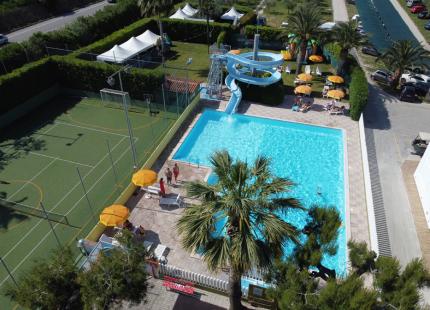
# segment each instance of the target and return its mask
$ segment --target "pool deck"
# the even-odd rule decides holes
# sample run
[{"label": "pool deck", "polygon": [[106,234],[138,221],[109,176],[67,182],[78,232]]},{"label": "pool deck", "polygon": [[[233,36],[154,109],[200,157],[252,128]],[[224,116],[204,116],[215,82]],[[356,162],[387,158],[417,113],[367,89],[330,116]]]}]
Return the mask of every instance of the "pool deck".
[{"label": "pool deck", "polygon": [[[271,107],[249,102],[242,102],[238,113],[275,119],[343,129],[346,137],[347,171],[349,181],[347,185],[347,210],[346,214],[347,234],[347,239],[353,239],[357,241],[364,241],[369,244],[369,234],[360,144],[358,123],[343,115],[330,115],[322,109],[323,103],[329,100],[315,99],[312,110],[306,113],[292,112],[291,107],[294,96],[286,96],[282,105]],[[176,222],[184,210],[183,208],[168,208],[159,206],[158,197],[149,197],[140,192],[128,201],[127,205],[133,209],[130,219],[133,224],[143,226],[146,231],[145,239],[168,246],[170,251],[167,256],[168,264],[198,273],[215,277],[224,280],[228,280],[228,275],[222,271],[212,273],[208,271],[204,262],[199,256],[188,253],[182,248],[180,239],[175,229]],[[167,186],[167,192],[179,193],[184,197],[186,203],[193,203],[186,196],[184,184],[192,180],[206,180],[211,171],[206,167],[198,166],[189,163],[179,162],[180,174],[178,183]],[[199,112],[179,134],[159,158],[153,169],[159,172],[159,177],[163,176],[167,167],[173,167],[175,162],[172,158],[178,148],[191,130],[201,114]],[[202,102],[202,107],[209,107],[223,111],[227,102],[224,100],[219,103]]]}]

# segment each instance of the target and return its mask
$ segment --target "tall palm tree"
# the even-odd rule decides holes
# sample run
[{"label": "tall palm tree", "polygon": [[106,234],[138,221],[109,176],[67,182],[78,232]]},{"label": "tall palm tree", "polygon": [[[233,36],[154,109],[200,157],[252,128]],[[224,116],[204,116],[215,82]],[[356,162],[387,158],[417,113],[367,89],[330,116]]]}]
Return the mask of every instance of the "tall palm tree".
[{"label": "tall palm tree", "polygon": [[388,68],[394,72],[392,84],[392,88],[397,88],[401,76],[406,69],[406,68],[419,66],[424,67],[428,67],[427,63],[430,57],[430,53],[423,48],[419,45],[415,44],[408,40],[402,40],[393,42],[392,46],[376,59],[377,62],[380,61],[384,63]]},{"label": "tall palm tree", "polygon": [[289,27],[288,32],[293,33],[298,37],[299,41],[298,46],[299,46],[299,50],[296,61],[297,61],[297,67],[296,74],[301,73],[301,69],[304,58],[306,54],[306,49],[312,38],[316,38],[320,35],[321,31],[319,27],[322,23],[321,14],[320,10],[319,10],[314,7],[308,7],[302,4],[300,4],[288,18]]},{"label": "tall palm tree", "polygon": [[[201,199],[201,204],[189,206],[177,223],[178,231],[182,238],[182,244],[187,251],[202,251],[204,260],[212,271],[225,267],[230,268],[229,281],[229,287],[230,309],[241,309],[241,278],[244,273],[254,268],[266,269],[271,266],[275,258],[281,257],[284,244],[288,241],[298,242],[298,232],[295,226],[285,221],[279,216],[291,208],[302,208],[298,200],[281,196],[294,184],[287,179],[274,176],[270,170],[270,160],[262,156],[258,157],[252,166],[240,160],[234,162],[227,151],[214,152],[211,158],[215,173],[220,180],[214,185],[198,182],[190,182],[187,187],[189,197]],[[221,232],[217,227],[222,220],[226,221]]]},{"label": "tall palm tree", "polygon": [[357,25],[356,21],[349,21],[336,24],[336,25],[332,31],[332,41],[336,42],[340,46],[341,50],[340,51],[339,60],[337,68],[337,73],[342,76],[345,72],[345,68],[347,64],[348,56],[349,53],[352,48],[356,48],[365,44],[368,42],[366,37],[362,36],[357,30]]},{"label": "tall palm tree", "polygon": [[141,16],[157,16],[161,40],[162,63],[164,63],[164,50],[163,31],[161,19],[161,15],[167,13],[171,8],[173,4],[173,0],[138,0],[138,5],[141,12]]}]

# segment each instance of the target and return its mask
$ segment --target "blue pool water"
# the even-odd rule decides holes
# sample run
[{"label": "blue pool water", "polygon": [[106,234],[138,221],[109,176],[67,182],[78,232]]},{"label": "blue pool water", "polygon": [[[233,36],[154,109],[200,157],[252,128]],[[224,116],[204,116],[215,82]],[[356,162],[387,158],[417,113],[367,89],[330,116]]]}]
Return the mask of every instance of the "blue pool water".
[{"label": "blue pool water", "polygon": [[[235,114],[231,115],[211,110],[205,110],[181,146],[172,159],[203,165],[210,166],[209,156],[216,150],[227,149],[233,158],[237,158],[251,162],[260,154],[270,157],[272,161],[272,168],[275,175],[288,178],[296,183],[289,195],[299,199],[306,208],[315,204],[323,206],[335,206],[339,211],[343,222],[345,222],[344,159],[343,134],[342,130],[267,119]],[[324,263],[327,267],[335,269],[338,274],[345,274],[346,268],[346,231],[343,223],[338,238],[338,253],[334,257],[324,257]],[[307,218],[305,211],[292,211],[284,216],[284,219],[302,229],[305,225]],[[288,256],[293,250],[293,244],[287,244],[284,252]],[[216,182],[216,175],[210,175],[208,183]]]}]

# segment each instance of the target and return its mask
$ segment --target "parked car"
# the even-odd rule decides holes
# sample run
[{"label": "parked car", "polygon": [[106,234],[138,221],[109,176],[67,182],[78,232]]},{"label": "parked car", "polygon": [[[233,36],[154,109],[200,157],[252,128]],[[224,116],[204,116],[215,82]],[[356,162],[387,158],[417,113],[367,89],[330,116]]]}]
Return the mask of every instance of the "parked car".
[{"label": "parked car", "polygon": [[430,76],[429,76],[422,74],[409,73],[405,73],[401,75],[400,79],[400,83],[403,84],[407,82],[417,83],[418,82],[427,83],[430,87]]},{"label": "parked car", "polygon": [[408,0],[406,3],[407,7],[412,7],[416,5],[422,4],[422,1],[420,0]]},{"label": "parked car", "polygon": [[401,90],[399,98],[402,101],[415,102],[416,100],[416,92],[414,87],[410,86],[404,86],[406,87],[402,87]]},{"label": "parked car", "polygon": [[420,19],[429,19],[430,17],[430,16],[427,10],[421,12],[416,16]]},{"label": "parked car", "polygon": [[8,37],[6,35],[0,34],[0,46],[8,43],[9,41],[8,42]]},{"label": "parked car", "polygon": [[416,14],[421,12],[425,10],[426,10],[426,6],[422,4],[419,4],[412,6],[410,10],[411,13]]},{"label": "parked car", "polygon": [[430,22],[429,22],[423,27],[427,30],[430,30]]},{"label": "parked car", "polygon": [[380,70],[377,70],[371,74],[371,79],[375,81],[387,84],[390,84],[392,80],[392,74],[389,72],[385,70]]},{"label": "parked car", "polygon": [[430,88],[430,85],[427,84],[422,82],[412,83],[414,82],[407,82],[401,85],[403,86],[401,87],[408,86],[414,87],[417,95],[422,97],[426,96]]},{"label": "parked car", "polygon": [[375,57],[380,56],[380,52],[373,46],[371,45],[367,45],[369,46],[363,46],[361,50],[362,52],[363,53],[368,55],[375,56]]}]

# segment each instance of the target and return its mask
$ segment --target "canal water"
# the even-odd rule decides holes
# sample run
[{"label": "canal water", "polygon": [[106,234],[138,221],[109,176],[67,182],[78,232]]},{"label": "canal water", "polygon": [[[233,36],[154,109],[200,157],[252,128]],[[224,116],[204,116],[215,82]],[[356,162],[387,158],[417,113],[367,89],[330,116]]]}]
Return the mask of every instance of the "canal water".
[{"label": "canal water", "polygon": [[[388,48],[391,44],[392,41],[403,40],[410,40],[418,44],[418,42],[406,24],[400,16],[389,0],[356,0],[356,6],[365,31],[368,35],[371,42],[378,50],[382,50]],[[399,0],[403,2],[405,0]]]}]

